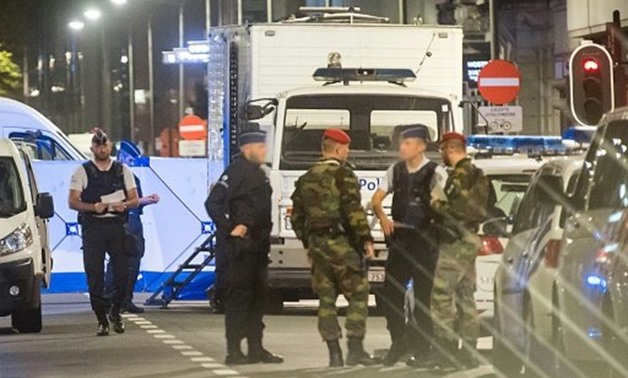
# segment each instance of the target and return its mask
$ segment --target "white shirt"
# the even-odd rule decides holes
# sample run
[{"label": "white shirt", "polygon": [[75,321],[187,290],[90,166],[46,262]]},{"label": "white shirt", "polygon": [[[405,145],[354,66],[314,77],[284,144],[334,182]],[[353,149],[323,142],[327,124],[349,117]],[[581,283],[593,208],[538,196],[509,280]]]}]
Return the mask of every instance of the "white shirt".
[{"label": "white shirt", "polygon": [[[88,183],[88,178],[87,173],[83,165],[80,165],[74,173],[71,178],[70,189],[76,191],[81,192],[87,187]],[[134,189],[136,189],[136,185],[134,177],[132,172],[126,165],[122,164],[124,185],[127,191]],[[107,169],[103,170],[100,169],[97,164],[94,163],[99,170],[104,171],[109,171],[113,164],[113,160],[110,160],[110,164],[108,165]],[[99,217],[111,217],[116,215],[114,214],[107,214],[109,213],[98,216]]]},{"label": "white shirt", "polygon": [[[442,165],[438,165],[435,170],[430,183],[430,189],[432,190],[437,186],[444,189],[448,176],[446,169]],[[388,194],[392,193],[395,190],[394,185],[394,168],[397,163],[393,163],[387,170],[384,179],[380,182],[379,190],[381,190]],[[430,162],[430,158],[424,157],[418,167],[414,168],[407,167],[410,174],[417,172]]]}]

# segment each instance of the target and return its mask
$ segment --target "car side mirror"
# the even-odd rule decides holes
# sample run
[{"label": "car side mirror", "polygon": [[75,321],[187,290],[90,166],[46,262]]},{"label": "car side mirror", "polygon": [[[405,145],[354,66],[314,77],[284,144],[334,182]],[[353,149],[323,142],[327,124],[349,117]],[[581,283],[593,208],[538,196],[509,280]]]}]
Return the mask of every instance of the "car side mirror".
[{"label": "car side mirror", "polygon": [[268,103],[264,105],[250,104],[250,103],[245,105],[244,110],[244,116],[245,120],[249,121],[258,120],[263,118],[267,115],[271,113],[275,110],[275,105],[272,103]]},{"label": "car side mirror", "polygon": [[40,193],[37,197],[35,208],[35,215],[43,219],[51,219],[54,215],[54,206],[53,197],[48,193]]},{"label": "car side mirror", "polygon": [[508,231],[508,227],[511,223],[509,217],[502,217],[490,219],[483,224],[482,228],[484,235],[491,236],[507,238],[511,236]]}]

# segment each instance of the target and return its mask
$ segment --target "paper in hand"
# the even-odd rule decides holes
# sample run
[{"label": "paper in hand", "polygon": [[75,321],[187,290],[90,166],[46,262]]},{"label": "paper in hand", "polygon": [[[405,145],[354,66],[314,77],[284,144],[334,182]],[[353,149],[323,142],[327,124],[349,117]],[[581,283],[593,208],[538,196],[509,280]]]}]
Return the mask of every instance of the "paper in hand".
[{"label": "paper in hand", "polygon": [[123,190],[119,190],[115,192],[107,195],[101,196],[101,203],[109,205],[109,211],[113,210],[111,205],[123,203],[126,199],[126,196]]}]

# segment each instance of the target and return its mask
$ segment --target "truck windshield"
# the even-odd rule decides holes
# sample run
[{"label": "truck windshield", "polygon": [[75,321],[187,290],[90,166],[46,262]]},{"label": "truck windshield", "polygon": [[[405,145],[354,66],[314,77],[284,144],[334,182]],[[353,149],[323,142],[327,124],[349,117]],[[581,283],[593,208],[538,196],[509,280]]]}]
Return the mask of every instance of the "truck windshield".
[{"label": "truck windshield", "polygon": [[[432,141],[437,141],[443,131],[451,130],[451,105],[447,99],[428,97],[397,95],[341,94],[343,95],[311,95],[293,96],[287,100],[281,154],[280,169],[289,170],[301,170],[309,168],[320,156],[321,140],[324,130],[331,127],[340,128],[348,132],[352,139],[350,160],[358,170],[384,170],[397,159],[397,152],[401,133],[407,129],[419,125],[426,127],[430,132]],[[436,151],[436,146],[431,144],[429,150]]]},{"label": "truck windshield", "polygon": [[12,158],[6,157],[0,157],[0,218],[7,218],[20,213],[26,210],[26,204],[19,175],[15,164]]}]

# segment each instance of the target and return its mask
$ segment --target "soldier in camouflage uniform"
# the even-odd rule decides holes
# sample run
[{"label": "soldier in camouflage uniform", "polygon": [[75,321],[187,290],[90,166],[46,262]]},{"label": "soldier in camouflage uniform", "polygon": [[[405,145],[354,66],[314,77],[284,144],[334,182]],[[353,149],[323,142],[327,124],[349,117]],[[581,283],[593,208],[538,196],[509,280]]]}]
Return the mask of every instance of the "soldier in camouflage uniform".
[{"label": "soldier in camouflage uniform", "polygon": [[[480,241],[477,235],[479,224],[485,219],[489,183],[481,170],[475,167],[467,156],[465,139],[463,135],[456,133],[447,133],[442,138],[441,149],[444,162],[453,168],[446,183],[445,190],[440,199],[436,193],[432,204],[433,208],[440,216],[439,234],[440,242],[439,253],[431,299],[431,311],[434,324],[435,350],[436,355],[426,363],[443,368],[453,367],[464,368],[474,368],[478,366],[476,346],[479,330],[479,325],[474,295],[476,278],[475,265],[477,252],[480,246]],[[460,338],[463,342],[463,350],[458,350]]]},{"label": "soldier in camouflage uniform", "polygon": [[347,331],[349,351],[347,357],[346,365],[372,365],[378,362],[362,348],[368,312],[369,285],[366,276],[365,255],[367,259],[374,255],[373,241],[365,212],[362,206],[358,180],[346,161],[348,157],[350,138],[345,132],[337,129],[330,129],[325,131],[322,143],[323,151],[323,158],[298,180],[292,198],[293,204],[291,222],[297,236],[308,250],[308,255],[312,263],[312,286],[320,301],[318,314],[319,324],[318,328],[323,340],[327,342],[330,354],[330,367],[342,367],[344,363],[339,341],[342,335],[337,318],[336,300],[339,294],[343,294],[349,303],[345,327]]}]

